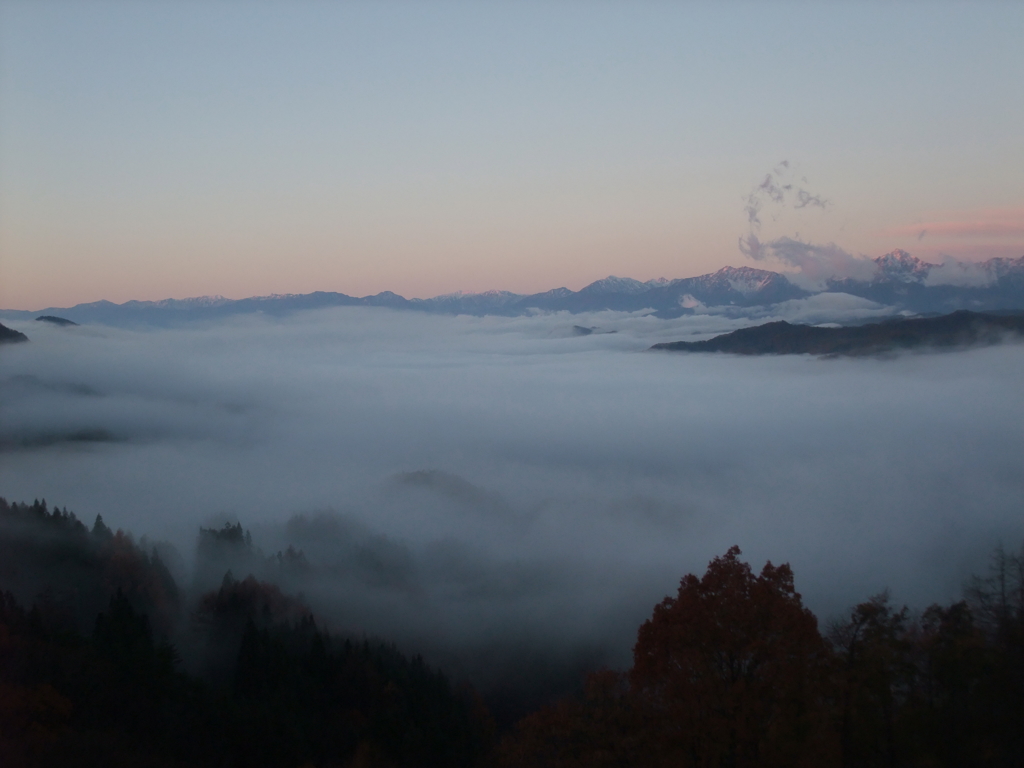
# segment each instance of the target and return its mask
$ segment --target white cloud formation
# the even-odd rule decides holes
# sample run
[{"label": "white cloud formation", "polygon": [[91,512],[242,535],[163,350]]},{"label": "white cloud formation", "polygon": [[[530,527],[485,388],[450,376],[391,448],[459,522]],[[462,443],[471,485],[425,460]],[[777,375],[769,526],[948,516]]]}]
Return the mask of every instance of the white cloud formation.
[{"label": "white cloud formation", "polygon": [[751,232],[758,231],[762,223],[761,214],[764,209],[791,207],[795,209],[814,207],[825,209],[830,205],[830,201],[801,187],[798,183],[807,183],[807,179],[802,177],[798,181],[795,167],[787,160],[783,160],[765,175],[764,179],[754,187],[744,200],[744,206]]},{"label": "white cloud formation", "polygon": [[[482,647],[496,638],[541,638],[551,650],[596,644],[615,662],[627,655],[640,619],[690,571],[702,571],[709,559],[737,543],[753,563],[790,561],[808,603],[824,617],[886,587],[917,605],[955,597],[968,571],[981,568],[992,545],[1020,542],[1024,403],[1019,396],[1024,347],[1010,346],[951,354],[909,355],[893,360],[828,360],[644,353],[656,341],[704,338],[753,321],[709,312],[665,322],[641,313],[555,314],[516,318],[434,316],[374,309],[338,309],[274,320],[243,316],[222,324],[165,331],[30,327],[31,343],[6,347],[0,357],[0,495],[19,500],[44,496],[90,520],[99,512],[110,524],[173,540],[188,554],[198,527],[239,518],[266,549],[296,543],[333,575],[305,585],[306,595],[333,626],[379,632],[453,659],[455,647]],[[300,537],[285,524],[299,512],[310,518],[331,509],[359,541],[390,542],[378,582],[350,564],[345,535]],[[881,315],[887,308],[836,294],[778,305],[772,318],[816,321]],[[617,333],[573,334],[573,324]]]},{"label": "white cloud formation", "polygon": [[756,234],[751,233],[740,240],[740,250],[746,256],[756,261],[768,261],[797,270],[787,272],[787,279],[807,290],[823,290],[828,280],[834,278],[850,278],[867,282],[874,276],[876,264],[866,257],[853,255],[833,243],[823,245],[810,243],[788,237],[782,237],[765,243],[760,241]]},{"label": "white cloud formation", "polygon": [[985,287],[994,284],[999,277],[986,263],[966,262],[950,259],[942,263],[934,266],[930,269],[924,284],[929,286],[946,285],[965,287]]}]

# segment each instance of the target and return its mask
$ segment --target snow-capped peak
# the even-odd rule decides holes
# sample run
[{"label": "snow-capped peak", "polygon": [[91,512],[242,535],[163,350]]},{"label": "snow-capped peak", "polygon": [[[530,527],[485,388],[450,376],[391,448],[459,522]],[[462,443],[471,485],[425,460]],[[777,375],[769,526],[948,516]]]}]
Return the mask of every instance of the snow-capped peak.
[{"label": "snow-capped peak", "polygon": [[221,306],[231,301],[220,295],[206,296],[193,297],[182,299],[167,299],[150,302],[128,302],[131,304],[142,306],[150,306],[171,309],[189,309],[201,307],[212,307]]},{"label": "snow-capped peak", "polygon": [[648,290],[651,286],[631,278],[622,278],[613,276],[608,277],[594,282],[581,289],[580,293],[597,294],[597,295],[615,293],[635,294]]},{"label": "snow-capped peak", "polygon": [[777,276],[775,272],[743,266],[738,268],[726,266],[711,276],[717,282],[727,282],[729,287],[745,296],[748,296],[757,292]]},{"label": "snow-capped peak", "polygon": [[901,249],[896,249],[891,252],[872,260],[876,263],[875,281],[923,282],[927,277],[931,269],[937,265],[922,261]]}]

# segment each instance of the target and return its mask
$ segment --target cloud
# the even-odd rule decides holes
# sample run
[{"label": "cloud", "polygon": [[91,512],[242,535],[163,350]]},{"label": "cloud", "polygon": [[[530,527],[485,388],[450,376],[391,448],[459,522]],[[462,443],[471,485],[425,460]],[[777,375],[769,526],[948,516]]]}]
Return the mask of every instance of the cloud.
[{"label": "cloud", "polygon": [[806,242],[788,237],[782,237],[766,243],[761,242],[752,232],[740,240],[740,250],[747,257],[757,261],[775,261],[787,267],[795,267],[797,271],[788,275],[791,281],[807,289],[822,289],[829,278],[850,278],[858,280],[871,280],[877,266],[870,259],[853,255],[833,243],[821,245]]},{"label": "cloud", "polygon": [[[888,308],[840,295],[781,304],[763,318],[707,312],[666,322],[638,312],[487,318],[418,315],[364,307],[305,313],[285,319],[249,317],[173,331],[34,328],[31,343],[5,350],[0,360],[0,496],[63,504],[89,522],[99,512],[109,524],[173,541],[189,557],[199,528],[239,519],[268,555],[291,544],[304,550],[315,577],[289,576],[323,622],[339,630],[377,632],[483,680],[490,659],[503,658],[513,670],[527,652],[570,670],[575,663],[620,663],[628,656],[638,624],[687,571],[702,572],[709,559],[738,543],[752,562],[792,562],[800,591],[823,618],[886,587],[914,605],[955,598],[965,575],[981,568],[992,545],[1024,539],[1018,504],[1024,489],[1017,458],[1022,452],[1024,348],[1012,346],[944,355],[913,355],[887,361],[645,354],[655,341],[702,338],[768,318],[812,321],[884,315]],[[60,439],[83,430],[105,430],[110,440]],[[614,334],[573,335],[573,324],[615,330]],[[782,252],[816,258],[814,247],[799,243]]]},{"label": "cloud", "polygon": [[[749,259],[767,264],[783,271],[793,283],[810,290],[822,290],[832,278],[868,281],[875,277],[876,265],[870,257],[850,253],[834,243],[816,244],[788,235],[764,239],[761,233],[764,213],[771,211],[773,220],[786,208],[799,209],[810,207],[827,208],[831,204],[828,200],[795,184],[793,167],[785,161],[774,168],[743,200],[749,230],[738,241],[740,252]],[[938,256],[944,263],[931,269],[926,279],[926,285],[984,286],[992,284],[998,277],[991,269],[971,263],[984,258],[1007,258],[1021,255],[1014,249],[1024,249],[1024,208],[999,208],[943,214],[926,221],[889,228],[876,233],[885,238],[914,238],[921,243],[926,237],[943,242],[941,253],[932,251],[932,257]]]},{"label": "cloud", "polygon": [[[763,242],[760,235],[762,225],[761,212],[767,208],[773,208],[778,212],[786,208],[798,210],[810,207],[825,209],[832,203],[825,198],[794,184],[795,170],[787,160],[778,165],[746,196],[744,209],[748,219],[748,233],[739,239],[739,248],[742,254],[755,261],[776,261],[785,267],[795,268],[796,272],[788,276],[792,281],[806,288],[820,288],[829,277],[855,277],[869,280],[874,267],[865,259],[854,257],[833,244],[816,245],[786,236]],[[801,182],[806,183],[806,178],[801,178]]]},{"label": "cloud", "polygon": [[[791,207],[795,209],[810,207],[827,208],[830,202],[822,196],[810,192],[794,183],[795,170],[789,161],[783,160],[756,185],[746,197],[744,208],[752,234],[761,227],[760,215],[765,206],[772,206],[778,208]],[[804,177],[801,182],[807,183]]]},{"label": "cloud", "polygon": [[992,269],[990,264],[960,261],[949,258],[939,264],[931,267],[925,280],[925,285],[931,286],[938,285],[948,285],[966,287],[984,287],[994,284],[999,276],[996,271]]},{"label": "cloud", "polygon": [[800,188],[797,192],[797,201],[794,205],[794,208],[799,209],[804,208],[809,206],[813,207],[826,208],[830,202],[819,195],[812,194]]},{"label": "cloud", "polygon": [[782,302],[764,309],[763,314],[756,315],[759,322],[768,322],[776,320],[785,320],[792,323],[809,324],[846,324],[890,318],[896,314],[896,309],[856,296],[839,292],[826,292],[813,295],[806,298]]}]

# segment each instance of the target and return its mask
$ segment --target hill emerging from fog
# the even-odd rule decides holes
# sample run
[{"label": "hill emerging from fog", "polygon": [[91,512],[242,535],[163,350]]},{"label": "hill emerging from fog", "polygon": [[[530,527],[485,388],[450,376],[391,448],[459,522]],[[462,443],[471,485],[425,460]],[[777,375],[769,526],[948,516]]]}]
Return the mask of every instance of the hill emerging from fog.
[{"label": "hill emerging from fog", "polygon": [[76,326],[79,324],[70,320],[56,316],[44,315],[36,318],[36,321],[43,322],[62,327]]},{"label": "hill emerging from fog", "polygon": [[650,349],[681,352],[722,352],[741,355],[798,354],[860,356],[881,354],[924,347],[949,348],[992,345],[1011,338],[1024,339],[1024,314],[994,315],[961,310],[944,316],[921,318],[907,318],[863,325],[842,327],[824,327],[794,324],[782,321],[741,329],[706,340],[695,342],[672,342],[656,344]]},{"label": "hill emerging from fog", "polygon": [[24,334],[20,332],[0,324],[0,344],[7,343],[11,343],[24,342],[28,341],[28,337]]},{"label": "hill emerging from fog", "polygon": [[782,273],[749,267],[725,267],[710,274],[670,280],[663,278],[645,281],[609,276],[575,291],[563,287],[528,295],[502,291],[448,294],[426,299],[407,299],[388,290],[371,296],[355,297],[336,292],[274,295],[233,300],[221,296],[155,301],[129,301],[122,304],[100,301],[67,308],[51,307],[36,311],[0,310],[3,317],[15,320],[30,319],[42,313],[79,323],[98,323],[116,326],[148,325],[167,326],[252,313],[284,315],[303,310],[353,306],[382,307],[442,314],[518,316],[540,312],[649,311],[661,318],[673,318],[722,308],[734,314],[821,294],[848,294],[892,308],[892,312],[945,313],[961,309],[976,311],[1024,309],[1024,256],[1016,259],[994,258],[984,262],[931,264],[900,250],[875,258],[871,280],[834,277],[812,289],[802,287]]}]

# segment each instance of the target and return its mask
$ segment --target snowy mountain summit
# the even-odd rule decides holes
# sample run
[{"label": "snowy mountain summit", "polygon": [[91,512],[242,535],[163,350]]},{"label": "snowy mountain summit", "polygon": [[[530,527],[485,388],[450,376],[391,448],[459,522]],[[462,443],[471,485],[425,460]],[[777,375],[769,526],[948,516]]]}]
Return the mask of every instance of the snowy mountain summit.
[{"label": "snowy mountain summit", "polygon": [[622,278],[614,276],[609,276],[603,279],[598,280],[582,288],[579,292],[593,295],[616,294],[633,294],[642,293],[651,287],[642,282],[631,278]]},{"label": "snowy mountain summit", "polygon": [[931,270],[938,265],[924,261],[901,249],[896,249],[873,260],[876,265],[876,271],[873,280],[877,282],[885,281],[889,282],[922,283],[926,280]]},{"label": "snowy mountain summit", "polygon": [[731,289],[745,296],[749,296],[755,294],[769,286],[780,277],[779,273],[748,267],[736,267],[727,266],[714,273],[712,277],[721,282],[727,283]]}]

